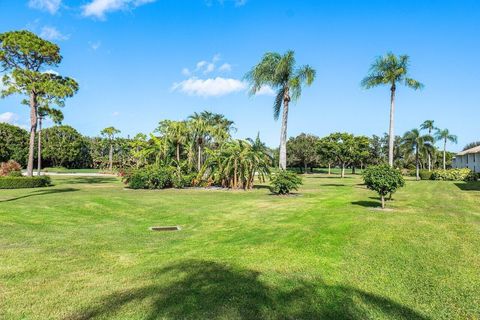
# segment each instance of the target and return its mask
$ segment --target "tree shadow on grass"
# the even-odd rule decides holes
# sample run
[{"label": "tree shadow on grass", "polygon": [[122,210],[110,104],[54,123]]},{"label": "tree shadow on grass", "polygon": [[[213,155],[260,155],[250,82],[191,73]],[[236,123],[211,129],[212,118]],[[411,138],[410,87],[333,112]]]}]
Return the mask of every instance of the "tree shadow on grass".
[{"label": "tree shadow on grass", "polygon": [[343,187],[347,185],[343,184],[331,183],[329,184],[322,184],[319,186],[324,187]]},{"label": "tree shadow on grass", "polygon": [[480,191],[480,181],[474,181],[476,182],[471,182],[455,183],[456,186],[463,191]]},{"label": "tree shadow on grass", "polygon": [[71,177],[73,178],[68,178],[63,180],[62,183],[67,184],[102,184],[115,182],[119,181],[116,178],[112,177]]},{"label": "tree shadow on grass", "polygon": [[33,191],[28,194],[21,196],[13,198],[2,200],[0,200],[0,204],[2,202],[7,202],[14,201],[26,198],[45,195],[61,193],[72,192],[78,191],[80,189],[72,188],[50,188],[52,189],[47,189],[37,190]]},{"label": "tree shadow on grass", "polygon": [[100,318],[121,318],[125,311],[135,314],[141,314],[143,319],[314,319],[362,319],[369,318],[369,312],[395,319],[428,319],[416,311],[387,298],[347,286],[330,286],[321,281],[308,282],[300,279],[287,279],[288,285],[282,288],[267,285],[260,280],[260,272],[228,266],[219,263],[200,260],[186,260],[160,269],[150,274],[153,284],[147,286],[135,287],[103,297],[92,306],[82,309],[66,318],[72,320],[82,320]]},{"label": "tree shadow on grass", "polygon": [[381,207],[381,203],[380,202],[372,201],[353,201],[355,202],[351,202],[351,204],[365,207],[372,208],[377,208]]},{"label": "tree shadow on grass", "polygon": [[268,185],[255,185],[254,184],[253,189],[270,189],[270,186]]}]

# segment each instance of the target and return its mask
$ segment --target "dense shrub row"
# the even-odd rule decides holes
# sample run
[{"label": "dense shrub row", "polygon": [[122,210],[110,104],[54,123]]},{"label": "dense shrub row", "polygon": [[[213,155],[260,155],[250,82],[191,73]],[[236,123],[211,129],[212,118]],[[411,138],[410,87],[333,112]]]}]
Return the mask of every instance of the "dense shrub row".
[{"label": "dense shrub row", "polygon": [[470,169],[466,168],[462,168],[460,169],[435,170],[434,169],[431,176],[431,180],[455,181],[473,181],[477,180],[478,177],[476,173],[475,173]]},{"label": "dense shrub row", "polygon": [[190,175],[183,174],[173,167],[164,167],[155,165],[151,165],[143,168],[131,170],[124,173],[123,181],[127,184],[129,188],[136,189],[161,189],[174,187],[175,188],[182,188],[191,186],[193,182],[195,175],[189,174]]},{"label": "dense shrub row", "polygon": [[50,177],[46,176],[31,177],[14,176],[5,176],[0,178],[0,189],[10,189],[29,188],[46,187],[52,184],[51,183]]}]

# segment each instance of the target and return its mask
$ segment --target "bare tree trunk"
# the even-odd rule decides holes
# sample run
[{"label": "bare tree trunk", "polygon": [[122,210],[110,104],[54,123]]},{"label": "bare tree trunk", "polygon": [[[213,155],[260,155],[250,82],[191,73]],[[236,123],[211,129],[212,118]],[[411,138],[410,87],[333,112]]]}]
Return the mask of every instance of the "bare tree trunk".
[{"label": "bare tree trunk", "polygon": [[27,168],[27,176],[33,176],[34,151],[35,139],[36,130],[37,126],[37,100],[36,93],[32,91],[30,94],[30,129],[29,150]]},{"label": "bare tree trunk", "polygon": [[113,141],[110,141],[109,159],[109,171],[112,172],[113,168]]},{"label": "bare tree trunk", "polygon": [[381,195],[381,205],[382,209],[385,209],[385,196],[383,195]]},{"label": "bare tree trunk", "polygon": [[331,165],[332,164],[328,163],[328,175],[331,175]]},{"label": "bare tree trunk", "polygon": [[392,168],[393,166],[394,154],[394,142],[395,138],[394,133],[394,122],[395,102],[395,91],[396,89],[395,84],[392,84],[391,91],[391,99],[390,114],[389,135],[389,164]]},{"label": "bare tree trunk", "polygon": [[417,144],[416,148],[416,152],[415,156],[416,160],[416,180],[418,181],[420,180],[419,171],[419,149]]},{"label": "bare tree trunk", "polygon": [[345,164],[342,164],[341,177],[342,178],[346,177],[345,176]]},{"label": "bare tree trunk", "polygon": [[304,173],[307,174],[308,166],[306,162],[304,164]]},{"label": "bare tree trunk", "polygon": [[288,95],[288,89],[285,93],[283,104],[283,111],[282,120],[281,131],[279,157],[279,165],[280,169],[285,170],[286,170],[287,164],[286,166],[287,160],[286,150],[287,130],[288,115],[290,98]]},{"label": "bare tree trunk", "polygon": [[37,175],[40,176],[41,172],[41,152],[42,148],[41,143],[41,139],[42,121],[42,117],[38,117],[38,131],[37,148],[38,146],[37,153]]},{"label": "bare tree trunk", "polygon": [[[444,142],[443,158],[443,169],[446,170],[446,138]],[[468,158],[468,155],[467,156]]]}]

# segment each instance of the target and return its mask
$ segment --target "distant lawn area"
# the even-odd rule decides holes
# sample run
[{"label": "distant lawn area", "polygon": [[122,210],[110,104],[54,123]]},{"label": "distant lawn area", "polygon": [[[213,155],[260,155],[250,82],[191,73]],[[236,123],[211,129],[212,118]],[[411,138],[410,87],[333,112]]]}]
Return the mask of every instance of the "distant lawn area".
[{"label": "distant lawn area", "polygon": [[[129,190],[115,177],[53,177],[54,187],[28,190],[0,190],[0,319],[479,319],[480,312],[480,184],[409,180],[387,205],[392,211],[378,211],[379,202],[375,194],[362,186],[360,176],[349,176],[344,179],[324,174],[306,175],[297,196],[282,197],[270,195],[268,189],[261,186],[252,191],[174,190],[153,191]],[[150,231],[149,226],[180,225],[182,231],[160,232]]]},{"label": "distant lawn area", "polygon": [[99,173],[102,171],[98,169],[70,169],[62,167],[48,167],[41,170],[45,172],[56,173]]}]

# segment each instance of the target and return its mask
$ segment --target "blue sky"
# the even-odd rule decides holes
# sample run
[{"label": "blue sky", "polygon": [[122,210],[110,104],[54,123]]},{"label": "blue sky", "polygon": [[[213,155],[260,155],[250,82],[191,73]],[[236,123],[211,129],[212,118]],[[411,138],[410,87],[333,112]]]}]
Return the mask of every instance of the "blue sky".
[{"label": "blue sky", "polygon": [[[272,0],[26,0],[0,0],[0,32],[27,28],[59,44],[64,60],[56,71],[78,80],[81,88],[76,96],[68,100],[65,109],[65,124],[71,125],[85,135],[97,135],[102,128],[112,125],[120,129],[124,136],[151,132],[162,119],[183,119],[195,111],[207,110],[222,113],[235,122],[238,129],[235,136],[239,138],[252,137],[260,130],[262,139],[272,146],[278,146],[280,123],[273,120],[272,111],[273,98],[266,89],[263,95],[248,97],[242,76],[268,51],[282,52],[294,49],[298,64],[309,64],[317,70],[317,78],[313,85],[303,91],[303,96],[291,109],[289,121],[289,136],[305,132],[322,136],[335,131],[344,131],[364,135],[381,134],[388,130],[389,88],[364,90],[359,85],[374,58],[389,51],[411,55],[411,75],[426,85],[421,92],[400,87],[397,96],[396,133],[400,134],[419,125],[426,119],[434,119],[438,127],[447,128],[459,136],[459,144],[450,148],[457,151],[467,143],[480,138],[478,122],[480,118],[480,1],[472,0],[454,1],[401,1],[312,0],[294,1]],[[19,104],[19,96],[0,100],[0,120],[22,125],[27,125],[28,109]]]}]

